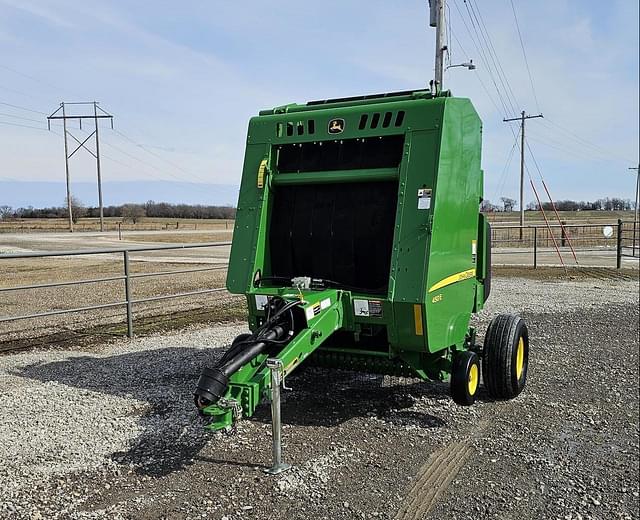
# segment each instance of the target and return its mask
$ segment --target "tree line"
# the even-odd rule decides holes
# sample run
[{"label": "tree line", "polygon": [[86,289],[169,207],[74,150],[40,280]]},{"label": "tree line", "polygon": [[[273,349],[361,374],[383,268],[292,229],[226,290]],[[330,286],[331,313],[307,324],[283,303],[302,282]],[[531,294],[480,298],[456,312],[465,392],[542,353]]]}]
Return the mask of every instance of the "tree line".
[{"label": "tree line", "polygon": [[[235,219],[236,208],[231,206],[198,205],[182,204],[173,204],[162,202],[149,201],[143,204],[128,204],[104,206],[103,213],[105,217],[116,217],[130,220],[135,222],[145,217],[203,219]],[[64,204],[60,206],[40,208],[29,207],[23,208],[13,208],[7,205],[0,206],[0,219],[5,220],[16,218],[66,218],[68,213],[66,198]],[[85,217],[99,217],[99,208],[85,206],[78,198],[71,196],[72,213],[74,220]]]},{"label": "tree line", "polygon": [[[600,210],[605,211],[615,211],[630,210],[634,209],[634,203],[629,199],[625,199],[614,197],[610,198],[608,197],[590,201],[585,201],[563,200],[554,201],[555,206],[558,211],[596,211]],[[506,197],[501,197],[499,204],[494,204],[489,200],[483,200],[481,207],[481,211],[486,212],[507,212],[514,211],[518,205],[516,200]],[[537,201],[532,201],[527,204],[525,210],[532,211],[540,211],[540,206]],[[545,211],[552,211],[554,206],[549,202],[542,202],[542,209]]]}]

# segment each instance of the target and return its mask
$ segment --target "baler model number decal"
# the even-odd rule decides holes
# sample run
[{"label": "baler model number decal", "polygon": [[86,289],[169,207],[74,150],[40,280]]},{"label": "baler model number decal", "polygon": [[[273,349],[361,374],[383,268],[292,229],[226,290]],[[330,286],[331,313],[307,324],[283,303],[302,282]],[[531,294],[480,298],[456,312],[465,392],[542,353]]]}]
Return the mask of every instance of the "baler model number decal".
[{"label": "baler model number decal", "polygon": [[433,285],[428,292],[430,293],[439,289],[457,282],[463,281],[474,277],[476,273],[476,269],[472,268],[452,275],[447,277]]}]

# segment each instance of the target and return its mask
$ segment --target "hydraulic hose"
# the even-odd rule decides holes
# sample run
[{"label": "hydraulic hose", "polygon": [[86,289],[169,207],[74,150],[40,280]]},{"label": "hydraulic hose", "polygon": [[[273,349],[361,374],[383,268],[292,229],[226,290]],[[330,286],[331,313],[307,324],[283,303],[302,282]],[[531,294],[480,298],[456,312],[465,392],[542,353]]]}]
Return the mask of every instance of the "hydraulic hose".
[{"label": "hydraulic hose", "polygon": [[263,333],[251,344],[227,360],[223,359],[223,363],[213,368],[205,368],[202,373],[198,381],[194,396],[197,407],[202,408],[217,401],[226,394],[229,382],[229,378],[243,366],[268,349],[270,342],[279,340],[283,338],[287,332],[281,325],[275,325],[270,329]]}]

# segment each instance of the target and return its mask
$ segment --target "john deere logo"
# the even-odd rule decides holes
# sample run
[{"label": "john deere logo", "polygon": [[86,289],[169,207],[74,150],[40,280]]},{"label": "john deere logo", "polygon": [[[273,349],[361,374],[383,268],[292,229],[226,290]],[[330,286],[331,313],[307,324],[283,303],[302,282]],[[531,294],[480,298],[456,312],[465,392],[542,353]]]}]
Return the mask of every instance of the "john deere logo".
[{"label": "john deere logo", "polygon": [[343,132],[345,127],[345,123],[344,119],[339,118],[335,118],[335,119],[330,120],[328,127],[328,132],[331,134],[336,134],[341,133]]}]

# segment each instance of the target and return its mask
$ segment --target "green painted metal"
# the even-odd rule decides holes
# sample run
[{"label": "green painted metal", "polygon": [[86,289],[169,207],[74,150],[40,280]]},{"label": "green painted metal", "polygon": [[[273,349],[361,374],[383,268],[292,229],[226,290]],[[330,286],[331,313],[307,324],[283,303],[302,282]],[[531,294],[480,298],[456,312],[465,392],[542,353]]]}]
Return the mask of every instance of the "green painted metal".
[{"label": "green painted metal", "polygon": [[[283,379],[292,372],[315,350],[341,326],[344,313],[342,291],[331,289],[311,292],[305,291],[293,292],[289,289],[270,290],[269,295],[278,295],[289,301],[300,299],[303,303],[302,307],[306,312],[309,308],[312,312],[306,317],[306,326],[276,355],[262,354],[252,360],[231,376],[228,390],[223,400],[237,403],[242,407],[242,416],[251,417],[264,396],[265,398],[270,387],[270,371],[265,362],[270,357],[277,357],[282,361],[284,369],[282,375]],[[217,403],[203,409],[201,413],[211,418],[206,427],[214,431],[230,428],[234,421],[232,408]]]},{"label": "green painted metal", "polygon": [[[397,201],[387,292],[382,295],[349,288],[333,292],[332,308],[336,318],[309,322],[307,331],[298,335],[279,357],[297,356],[298,363],[325,342],[312,358],[321,365],[393,373],[413,372],[423,378],[443,379],[448,376],[452,352],[471,348],[473,333],[469,326],[470,315],[482,308],[485,298],[484,284],[489,275],[487,226],[478,209],[483,195],[483,174],[480,166],[482,124],[469,99],[451,97],[448,92],[434,97],[426,90],[399,94],[292,105],[266,110],[250,120],[227,283],[230,292],[247,295],[250,328],[255,331],[263,318],[255,297],[278,294],[291,299],[293,289],[281,286],[265,287],[254,284],[256,276],[271,277],[272,252],[269,237],[273,206],[279,188],[285,186],[392,181],[397,183]],[[401,159],[397,168],[388,167],[280,173],[278,169],[279,148],[288,145],[306,147],[355,140],[368,141],[402,135]],[[264,358],[234,375],[230,396],[242,401],[245,415],[251,415],[266,388]],[[353,309],[364,299],[377,309],[376,314],[362,315]],[[311,300],[323,291],[305,291],[304,298]],[[309,340],[316,330],[323,335],[314,343]],[[333,135],[329,130],[337,124],[340,131]]]}]

